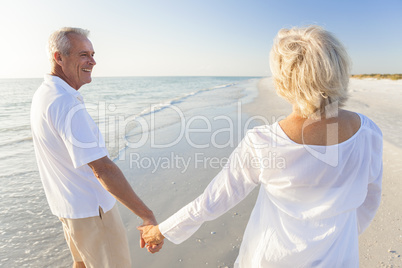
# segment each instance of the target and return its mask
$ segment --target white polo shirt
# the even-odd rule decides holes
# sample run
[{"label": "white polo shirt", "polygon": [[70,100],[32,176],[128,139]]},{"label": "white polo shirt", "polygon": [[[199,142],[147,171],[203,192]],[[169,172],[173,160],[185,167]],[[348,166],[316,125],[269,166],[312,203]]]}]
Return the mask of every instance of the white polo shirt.
[{"label": "white polo shirt", "polygon": [[99,215],[99,206],[106,212],[114,206],[116,200],[109,192],[104,189],[92,170],[87,164],[108,155],[103,138],[97,126],[87,111],[81,94],[57,76],[45,75],[45,80],[34,94],[31,109],[31,125],[33,140],[39,171],[49,205],[53,214],[59,217],[74,219],[90,217]]}]

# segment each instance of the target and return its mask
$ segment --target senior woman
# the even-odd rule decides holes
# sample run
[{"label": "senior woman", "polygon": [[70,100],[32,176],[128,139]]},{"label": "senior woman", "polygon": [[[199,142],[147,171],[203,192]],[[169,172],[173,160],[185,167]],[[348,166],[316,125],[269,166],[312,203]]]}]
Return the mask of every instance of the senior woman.
[{"label": "senior woman", "polygon": [[[277,93],[293,105],[293,112],[282,121],[269,125],[260,126],[250,130],[230,157],[227,164],[200,196],[158,226],[139,227],[149,251],[153,252],[153,244],[161,243],[163,237],[177,244],[187,239],[205,222],[219,217],[247,196],[257,185],[261,185],[258,198],[246,228],[235,267],[253,268],[258,267],[359,267],[358,235],[364,231],[372,220],[380,203],[382,172],[382,133],[375,123],[364,115],[341,109],[347,98],[347,90],[350,72],[349,58],[342,44],[330,33],[317,25],[301,28],[281,29],[275,39],[270,55],[270,65]],[[272,167],[266,164],[268,156],[285,159],[284,164]]]}]

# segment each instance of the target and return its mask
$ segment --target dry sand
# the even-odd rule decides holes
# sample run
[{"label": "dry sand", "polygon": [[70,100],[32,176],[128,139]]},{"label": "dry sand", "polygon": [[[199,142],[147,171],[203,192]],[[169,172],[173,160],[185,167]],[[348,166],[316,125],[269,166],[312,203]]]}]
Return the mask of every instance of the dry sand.
[{"label": "dry sand", "polygon": [[360,246],[360,259],[361,267],[402,267],[402,193],[401,195],[402,185],[401,175],[402,167],[402,122],[401,118],[402,114],[402,110],[400,105],[402,94],[402,80],[395,81],[389,80],[351,79],[350,88],[350,98],[347,104],[346,109],[362,113],[370,117],[382,129],[384,141],[383,160],[384,166],[382,199],[380,207],[372,223],[369,227],[359,238]]},{"label": "dry sand", "polygon": [[[402,232],[401,228],[402,182],[399,175],[402,170],[402,139],[400,134],[402,129],[402,110],[399,106],[402,89],[402,81],[382,80],[378,81],[351,79],[350,96],[346,109],[363,113],[375,121],[384,133],[384,169],[382,203],[373,223],[360,237],[360,267],[402,267]],[[205,187],[220,169],[219,165],[211,165],[211,159],[225,159],[233,149],[230,145],[220,149],[213,147],[197,149],[189,145],[188,141],[183,140],[168,149],[153,149],[150,145],[142,147],[140,151],[131,149],[126,151],[126,161],[116,161],[128,178],[135,178],[131,183],[140,196],[155,212],[158,221],[162,221],[202,193]],[[135,228],[142,221],[133,217],[127,209],[121,206],[120,210],[128,231],[134,267],[233,267],[245,227],[257,196],[257,188],[242,202],[223,216],[214,221],[205,223],[191,238],[179,245],[166,241],[162,251],[153,255],[138,247],[139,235]],[[291,110],[290,105],[276,95],[270,77],[258,81],[259,95],[252,103],[242,106],[241,111],[249,114],[239,113],[240,107],[229,112],[234,119],[242,118],[242,122],[235,126],[235,133],[250,116],[261,116],[271,123],[289,114]],[[134,160],[138,153],[143,158],[167,160],[182,158],[190,161],[189,167],[184,171],[183,164],[157,170],[136,168]],[[166,142],[169,137],[174,137],[177,133],[178,125],[163,130],[163,135],[159,135],[159,142]],[[193,140],[208,142],[212,136],[207,133],[195,135]],[[211,120],[213,129],[225,128],[224,124]],[[221,145],[226,139],[225,135],[221,135]],[[208,165],[197,163],[197,157]],[[263,123],[261,119],[253,122]]]}]

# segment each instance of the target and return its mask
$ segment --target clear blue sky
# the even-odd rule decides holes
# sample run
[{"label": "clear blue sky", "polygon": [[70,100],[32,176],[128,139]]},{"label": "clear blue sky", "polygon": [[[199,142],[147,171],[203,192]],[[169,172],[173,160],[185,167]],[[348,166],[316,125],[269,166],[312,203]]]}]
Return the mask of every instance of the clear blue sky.
[{"label": "clear blue sky", "polygon": [[335,34],[345,45],[353,61],[353,73],[402,73],[402,0],[368,0],[331,1],[317,0],[312,1],[260,0],[139,0],[88,1],[80,0],[59,1],[53,0],[1,0],[0,5],[0,78],[41,77],[50,70],[45,49],[47,39],[51,32],[63,26],[71,26],[89,29],[96,54],[97,65],[94,70],[93,76],[137,76],[188,75],[235,76],[266,76],[270,74],[268,59],[272,41],[278,30],[284,27],[318,24]]}]

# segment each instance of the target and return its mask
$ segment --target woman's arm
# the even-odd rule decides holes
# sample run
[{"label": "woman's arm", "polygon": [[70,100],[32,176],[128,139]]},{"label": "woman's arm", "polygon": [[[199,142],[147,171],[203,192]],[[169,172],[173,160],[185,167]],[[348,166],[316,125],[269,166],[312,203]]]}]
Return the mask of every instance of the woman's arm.
[{"label": "woman's arm", "polygon": [[[260,169],[259,160],[250,140],[246,137],[232,153],[226,165],[214,179],[210,183],[201,195],[158,226],[147,229],[142,228],[143,236],[146,242],[157,244],[162,236],[167,238],[174,243],[178,244],[187,239],[198,230],[202,223],[215,219],[222,215],[241,201],[258,185],[259,181]],[[147,231],[155,232],[151,236]]]}]

